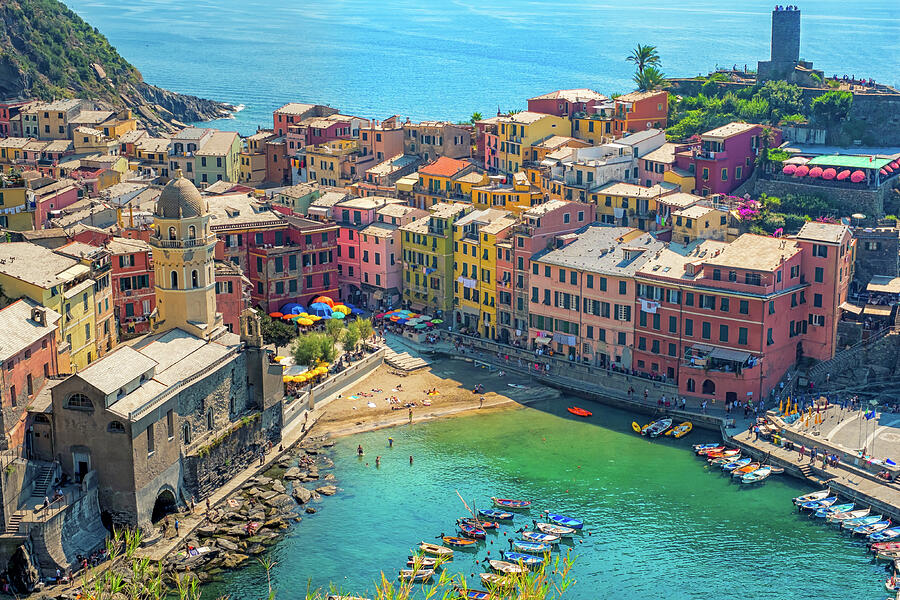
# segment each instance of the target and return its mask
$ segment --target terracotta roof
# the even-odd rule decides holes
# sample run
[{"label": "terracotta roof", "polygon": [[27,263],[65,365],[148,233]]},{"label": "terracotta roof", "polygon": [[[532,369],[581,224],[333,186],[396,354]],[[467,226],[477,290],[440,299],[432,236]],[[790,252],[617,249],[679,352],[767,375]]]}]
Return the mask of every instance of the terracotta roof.
[{"label": "terracotta roof", "polygon": [[579,101],[598,100],[603,100],[607,97],[594,90],[586,88],[581,88],[577,89],[558,90],[528,99],[531,100],[556,99],[562,99],[573,102]]},{"label": "terracotta roof", "polygon": [[733,122],[706,132],[701,135],[702,138],[710,137],[721,138],[728,138],[735,135],[753,130],[755,128],[759,127],[759,125],[748,123]]},{"label": "terracotta roof", "polygon": [[422,174],[450,177],[469,166],[472,163],[443,156],[433,162],[420,168],[418,172]]},{"label": "terracotta roof", "polygon": [[615,98],[616,101],[630,102],[634,102],[657,96],[663,94],[668,94],[664,91],[644,91],[646,92],[635,91]]}]

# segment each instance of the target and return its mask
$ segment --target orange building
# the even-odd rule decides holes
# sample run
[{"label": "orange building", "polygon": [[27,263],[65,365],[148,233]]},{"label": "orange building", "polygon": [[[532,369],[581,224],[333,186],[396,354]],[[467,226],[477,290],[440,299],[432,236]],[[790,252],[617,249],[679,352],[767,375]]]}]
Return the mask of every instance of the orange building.
[{"label": "orange building", "polygon": [[667,125],[668,97],[668,91],[653,91],[641,92],[637,91],[615,98],[614,123],[614,132],[616,137],[620,137],[627,133],[633,133],[651,128],[665,129]]}]

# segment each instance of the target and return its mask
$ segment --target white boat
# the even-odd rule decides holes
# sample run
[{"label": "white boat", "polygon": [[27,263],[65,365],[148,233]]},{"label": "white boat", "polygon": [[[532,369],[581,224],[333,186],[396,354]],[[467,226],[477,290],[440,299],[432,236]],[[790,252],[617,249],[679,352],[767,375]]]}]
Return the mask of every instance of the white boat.
[{"label": "white boat", "polygon": [[673,422],[671,418],[664,418],[655,421],[646,427],[642,432],[642,434],[652,437],[657,437],[661,435],[671,427]]},{"label": "white boat", "polygon": [[571,537],[576,533],[574,528],[547,523],[541,523],[535,522],[535,527],[543,533],[560,536],[561,537]]},{"label": "white boat", "polygon": [[829,488],[815,492],[810,493],[794,498],[793,502],[796,506],[810,501],[821,500],[829,496],[830,492]]}]

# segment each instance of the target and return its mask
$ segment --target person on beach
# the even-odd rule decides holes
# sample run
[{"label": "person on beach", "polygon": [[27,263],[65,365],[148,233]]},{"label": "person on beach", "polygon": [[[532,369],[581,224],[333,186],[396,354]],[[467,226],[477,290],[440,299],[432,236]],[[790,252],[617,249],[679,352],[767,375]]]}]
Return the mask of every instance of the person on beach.
[{"label": "person on beach", "polygon": [[413,421],[413,410],[411,406],[409,409],[408,415],[409,417],[409,423],[412,423]]},{"label": "person on beach", "polygon": [[210,511],[210,500],[211,499],[207,498],[205,504],[206,502],[206,509],[207,515]]},{"label": "person on beach", "polygon": [[480,398],[479,409],[483,408],[485,397],[482,395]]},{"label": "person on beach", "polygon": [[801,445],[798,450],[798,462],[802,462],[803,459],[805,454],[805,446]]},{"label": "person on beach", "polygon": [[364,453],[363,449],[361,445],[358,445],[357,452],[358,456],[361,457],[362,457]]}]

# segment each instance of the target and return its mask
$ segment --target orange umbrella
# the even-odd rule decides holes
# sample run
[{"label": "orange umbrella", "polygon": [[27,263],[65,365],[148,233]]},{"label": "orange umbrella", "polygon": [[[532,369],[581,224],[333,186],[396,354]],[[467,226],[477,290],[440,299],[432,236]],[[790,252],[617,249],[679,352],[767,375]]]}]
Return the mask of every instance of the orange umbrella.
[{"label": "orange umbrella", "polygon": [[327,304],[329,307],[334,308],[335,303],[330,297],[324,296],[319,296],[313,300],[311,304],[319,303],[319,302]]}]

